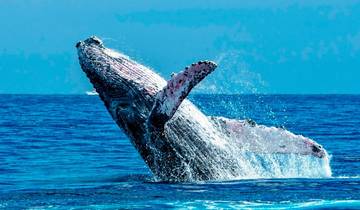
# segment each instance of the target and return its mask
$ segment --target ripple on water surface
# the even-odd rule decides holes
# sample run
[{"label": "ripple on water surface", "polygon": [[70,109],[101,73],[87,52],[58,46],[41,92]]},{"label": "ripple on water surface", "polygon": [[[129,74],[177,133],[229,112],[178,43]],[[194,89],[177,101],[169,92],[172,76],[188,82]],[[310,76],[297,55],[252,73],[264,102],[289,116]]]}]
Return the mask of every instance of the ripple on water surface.
[{"label": "ripple on water surface", "polygon": [[309,208],[313,207],[326,208],[359,208],[360,177],[360,134],[358,130],[360,126],[360,96],[341,95],[321,96],[272,95],[262,96],[260,101],[255,95],[236,96],[218,95],[194,95],[190,99],[209,115],[220,115],[230,118],[243,119],[250,118],[261,124],[272,126],[285,126],[287,130],[312,138],[326,148],[331,157],[332,178],[282,179],[252,179],[205,183],[186,183],[180,184],[155,182],[143,161],[121,130],[117,128],[100,100],[95,96],[69,96],[1,95],[0,100],[0,165],[0,208],[80,208],[137,208],[153,207],[164,208],[168,207],[181,208],[185,207],[210,208],[230,207],[237,208]]}]

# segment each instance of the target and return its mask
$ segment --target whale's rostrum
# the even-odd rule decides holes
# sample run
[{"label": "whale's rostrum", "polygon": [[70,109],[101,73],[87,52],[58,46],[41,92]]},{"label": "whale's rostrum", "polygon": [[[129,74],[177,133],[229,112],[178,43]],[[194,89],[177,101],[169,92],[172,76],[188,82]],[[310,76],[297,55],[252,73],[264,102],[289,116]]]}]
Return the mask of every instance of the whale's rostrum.
[{"label": "whale's rostrum", "polygon": [[170,78],[167,82],[161,77],[149,68],[139,64],[123,54],[105,47],[100,39],[96,37],[91,37],[76,44],[81,67],[95,88],[111,116],[118,125],[127,135],[156,178],[163,181],[183,181],[226,180],[240,178],[277,177],[293,177],[304,176],[315,177],[331,175],[328,156],[324,148],[309,138],[294,134],[284,129],[260,125],[248,120],[238,120],[221,117],[210,117],[205,115],[193,104],[185,98],[196,85],[216,68],[216,64],[210,61],[201,61],[192,64]]}]

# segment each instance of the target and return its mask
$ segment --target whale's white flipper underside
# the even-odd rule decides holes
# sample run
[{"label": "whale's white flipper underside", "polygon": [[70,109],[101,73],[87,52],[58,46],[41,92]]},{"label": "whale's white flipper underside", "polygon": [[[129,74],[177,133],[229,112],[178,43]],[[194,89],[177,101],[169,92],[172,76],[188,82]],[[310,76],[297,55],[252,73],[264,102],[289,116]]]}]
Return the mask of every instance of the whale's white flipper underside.
[{"label": "whale's white flipper underside", "polygon": [[[250,120],[242,120],[230,119],[222,117],[210,117],[212,121],[219,130],[220,132],[225,134],[233,141],[237,142],[237,145],[241,145],[243,151],[258,153],[267,153],[272,154],[276,153],[285,154],[292,154],[309,155],[312,150],[307,148],[312,148],[314,150],[322,148],[312,140],[301,135],[296,135],[282,128],[273,127],[269,127],[262,125],[257,125],[254,121]],[[313,153],[317,155],[321,156],[326,154]]]},{"label": "whale's white flipper underside", "polygon": [[158,92],[155,100],[154,105],[150,114],[148,124],[156,130],[162,130],[166,122],[171,119],[180,105],[183,100],[185,99],[192,89],[194,87],[209,74],[214,71],[217,66],[214,62],[208,61],[200,61],[187,67],[181,72],[177,74],[172,75],[172,79],[168,81],[166,86],[159,92]]}]

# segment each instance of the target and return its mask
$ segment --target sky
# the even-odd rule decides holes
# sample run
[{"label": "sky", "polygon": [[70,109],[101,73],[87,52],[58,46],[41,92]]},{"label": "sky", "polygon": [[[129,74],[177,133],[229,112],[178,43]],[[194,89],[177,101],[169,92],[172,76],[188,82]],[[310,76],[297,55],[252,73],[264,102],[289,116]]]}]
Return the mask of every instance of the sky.
[{"label": "sky", "polygon": [[180,71],[189,64],[206,59],[218,62],[218,69],[201,83],[194,91],[198,93],[227,93],[324,94],[360,94],[360,1],[344,0],[338,1],[324,0],[310,1],[234,0],[222,1],[188,0],[178,1],[112,0],[102,1],[86,0],[62,1],[40,0],[0,0],[0,93],[41,94],[82,94],[93,88],[79,66],[75,47],[75,43],[92,35],[100,37],[107,47],[115,49],[150,67],[166,79],[170,78],[171,73]]}]

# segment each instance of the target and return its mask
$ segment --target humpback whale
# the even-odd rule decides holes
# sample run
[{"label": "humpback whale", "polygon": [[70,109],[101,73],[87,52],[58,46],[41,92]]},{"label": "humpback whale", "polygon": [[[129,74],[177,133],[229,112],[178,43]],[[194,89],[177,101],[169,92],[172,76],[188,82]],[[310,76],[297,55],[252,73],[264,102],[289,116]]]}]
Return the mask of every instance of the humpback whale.
[{"label": "humpback whale", "polygon": [[162,181],[176,182],[189,181],[226,180],[249,174],[251,170],[255,170],[246,159],[254,156],[248,154],[263,155],[282,155],[291,157],[296,156],[306,157],[318,162],[327,161],[328,156],[325,149],[313,140],[300,135],[296,135],[284,129],[259,125],[251,120],[228,119],[223,117],[206,116],[191,102],[186,98],[192,89],[201,81],[215,70],[217,66],[213,61],[199,61],[188,66],[177,74],[173,74],[167,82],[151,69],[134,61],[124,54],[105,47],[102,41],[94,36],[76,44],[80,65],[94,87],[114,121],[126,134],[155,177]]}]

